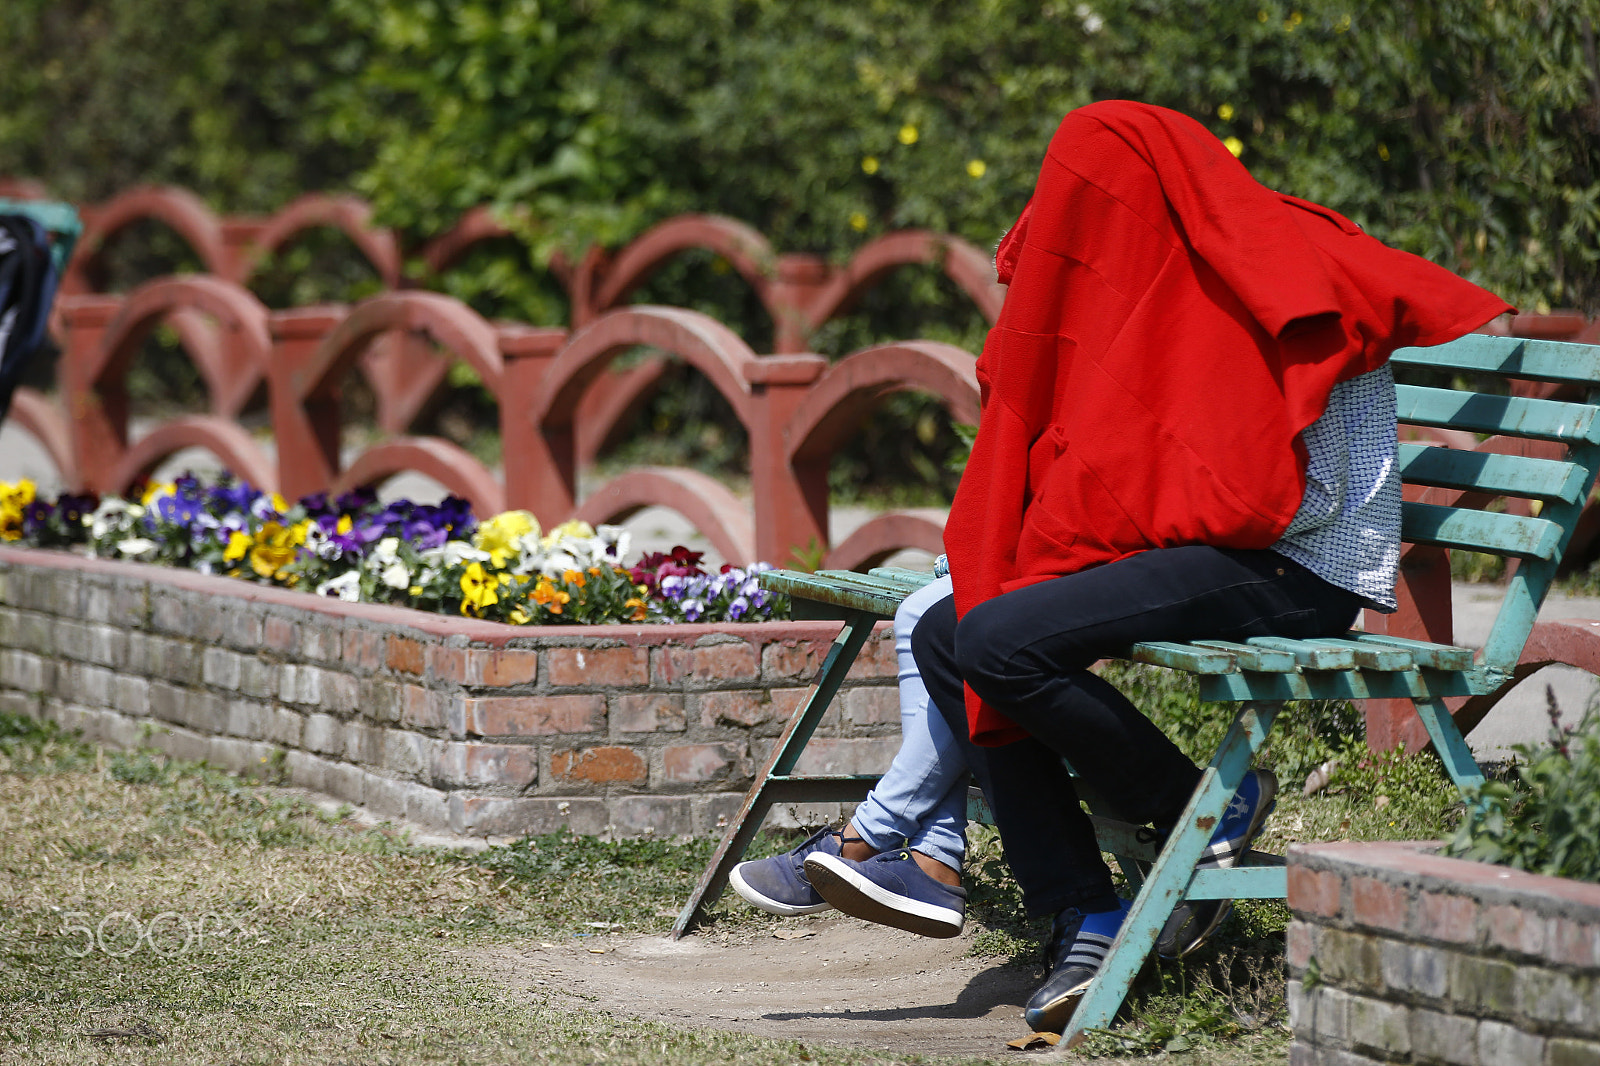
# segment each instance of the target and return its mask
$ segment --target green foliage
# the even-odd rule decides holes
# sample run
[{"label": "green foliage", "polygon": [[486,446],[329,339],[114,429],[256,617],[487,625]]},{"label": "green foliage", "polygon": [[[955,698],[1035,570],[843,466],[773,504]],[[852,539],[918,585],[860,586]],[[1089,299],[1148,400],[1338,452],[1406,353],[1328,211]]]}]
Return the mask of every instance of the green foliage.
[{"label": "green foliage", "polygon": [[1508,866],[1540,874],[1600,882],[1600,715],[1590,713],[1577,729],[1560,727],[1552,694],[1551,699],[1552,732],[1547,746],[1516,745],[1519,760],[1514,781],[1488,781],[1468,799],[1464,820],[1445,848],[1445,854]]}]

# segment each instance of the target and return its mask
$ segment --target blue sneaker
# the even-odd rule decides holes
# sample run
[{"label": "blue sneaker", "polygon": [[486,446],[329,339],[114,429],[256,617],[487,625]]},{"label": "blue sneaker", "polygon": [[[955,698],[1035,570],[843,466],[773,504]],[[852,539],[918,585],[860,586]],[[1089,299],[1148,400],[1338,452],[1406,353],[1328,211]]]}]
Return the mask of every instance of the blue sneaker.
[{"label": "blue sneaker", "polygon": [[[1270,771],[1257,769],[1247,772],[1195,869],[1228,868],[1238,865],[1247,853],[1275,805],[1277,779]],[[1232,900],[1181,900],[1167,921],[1157,939],[1156,950],[1162,957],[1179,958],[1197,949],[1221,923],[1231,908]]]},{"label": "blue sneaker", "polygon": [[1024,1018],[1034,1032],[1061,1033],[1105,959],[1131,906],[1130,901],[1120,900],[1113,910],[1086,914],[1072,907],[1057,913],[1053,924],[1051,944],[1046,957],[1049,975],[1024,1008]]},{"label": "blue sneaker", "polygon": [[955,937],[962,931],[967,894],[964,888],[942,884],[923,871],[917,864],[910,851],[903,848],[881,853],[869,860],[860,863],[818,850],[805,858],[805,873],[816,890],[835,908],[851,916],[930,937],[941,938]]},{"label": "blue sneaker", "polygon": [[758,909],[781,916],[796,916],[827,910],[832,906],[818,894],[808,879],[803,865],[810,854],[840,855],[843,831],[824,827],[788,853],[759,860],[743,862],[735,866],[729,876],[729,883],[739,895]]}]

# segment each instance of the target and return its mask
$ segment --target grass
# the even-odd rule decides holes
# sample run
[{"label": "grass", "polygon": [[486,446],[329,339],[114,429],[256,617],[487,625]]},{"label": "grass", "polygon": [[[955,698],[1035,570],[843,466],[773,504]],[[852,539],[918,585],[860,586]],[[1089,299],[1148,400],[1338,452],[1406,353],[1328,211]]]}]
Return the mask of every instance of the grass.
[{"label": "grass", "polygon": [[[711,842],[609,841],[553,835],[474,853],[417,848],[387,826],[371,830],[265,787],[148,752],[114,753],[89,747],[48,727],[0,714],[0,1062],[297,1063],[651,1062],[878,1063],[883,1054],[620,1020],[506,987],[461,965],[458,952],[605,929],[663,934],[709,856]],[[1281,903],[1241,903],[1213,943],[1183,962],[1147,966],[1118,1030],[1093,1037],[1085,1050],[1108,1063],[1160,1051],[1201,1050],[1207,1063],[1282,1062],[1286,1047]],[[1366,759],[1341,731],[1352,719],[1326,708],[1286,710],[1285,732],[1266,755],[1284,771],[1337,755],[1345,759],[1326,791],[1307,800],[1289,778],[1265,845],[1315,838],[1438,837],[1453,815],[1454,797],[1431,759]],[[979,830],[969,854],[976,952],[1034,965],[1043,929],[1024,918],[992,832]],[[1195,715],[1191,694],[1169,674],[1142,672],[1123,678],[1191,746],[1208,744],[1216,708]],[[712,935],[752,933],[776,920],[725,901],[712,912]],[[758,846],[770,854],[791,842],[769,837]]]}]

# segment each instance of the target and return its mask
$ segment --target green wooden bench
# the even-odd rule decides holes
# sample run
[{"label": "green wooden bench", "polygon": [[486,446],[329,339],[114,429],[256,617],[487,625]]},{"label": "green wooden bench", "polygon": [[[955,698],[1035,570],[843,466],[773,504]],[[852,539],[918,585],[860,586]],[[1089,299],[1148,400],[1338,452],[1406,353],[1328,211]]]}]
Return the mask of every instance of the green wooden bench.
[{"label": "green wooden bench", "polygon": [[[1492,629],[1482,651],[1355,631],[1339,639],[1258,638],[1245,642],[1140,643],[1127,649],[1126,659],[1196,674],[1203,700],[1242,704],[1178,826],[1159,849],[1139,841],[1138,827],[1095,816],[1102,849],[1116,856],[1138,895],[1106,962],[1072,1017],[1064,1042],[1111,1023],[1166,919],[1181,899],[1285,898],[1287,877],[1281,858],[1256,853],[1240,868],[1195,870],[1211,831],[1261,748],[1285,699],[1410,699],[1451,777],[1464,790],[1483,782],[1482,774],[1451,717],[1445,698],[1491,693],[1508,683],[1600,466],[1600,409],[1594,404],[1511,397],[1497,378],[1580,384],[1591,402],[1600,383],[1600,346],[1473,335],[1435,348],[1402,350],[1394,355],[1395,367],[1430,369],[1487,384],[1487,391],[1398,385],[1397,402],[1401,425],[1468,432],[1488,442],[1470,451],[1410,442],[1399,445],[1399,460],[1408,498],[1403,507],[1403,541],[1498,555],[1517,561]],[[869,573],[772,571],[762,576],[763,586],[792,596],[797,617],[840,619],[843,623],[806,701],[793,715],[673,931],[680,936],[718,894],[773,802],[859,801],[877,777],[796,775],[793,768],[875,622],[892,617],[901,600],[932,577],[911,571],[880,568]],[[1533,502],[1533,515],[1498,513],[1456,505],[1516,496]],[[1416,501],[1424,486],[1449,504]],[[1561,454],[1550,443],[1565,446],[1561,459],[1509,453]],[[984,819],[983,804],[975,801],[971,814]]]}]

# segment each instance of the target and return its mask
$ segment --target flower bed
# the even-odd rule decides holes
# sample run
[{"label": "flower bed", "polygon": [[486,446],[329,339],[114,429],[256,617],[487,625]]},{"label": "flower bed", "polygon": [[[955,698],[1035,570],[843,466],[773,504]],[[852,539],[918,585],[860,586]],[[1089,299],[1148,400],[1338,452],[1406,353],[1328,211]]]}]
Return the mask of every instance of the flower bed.
[{"label": "flower bed", "polygon": [[767,621],[788,617],[787,599],[757,587],[756,576],[767,564],[708,573],[700,566],[701,554],[678,546],[669,553],[649,553],[627,567],[630,534],[623,527],[569,522],[545,533],[529,511],[508,511],[478,523],[466,501],[452,497],[435,506],[401,500],[382,504],[369,489],[331,499],[319,494],[291,503],[226,476],[212,486],[186,475],[173,482],[149,485],[136,500],[65,495],[50,503],[36,495],[32,482],[0,483],[0,540],[36,547],[85,547],[95,557],[157,563],[304,590],[350,602],[384,603],[519,625]]}]

